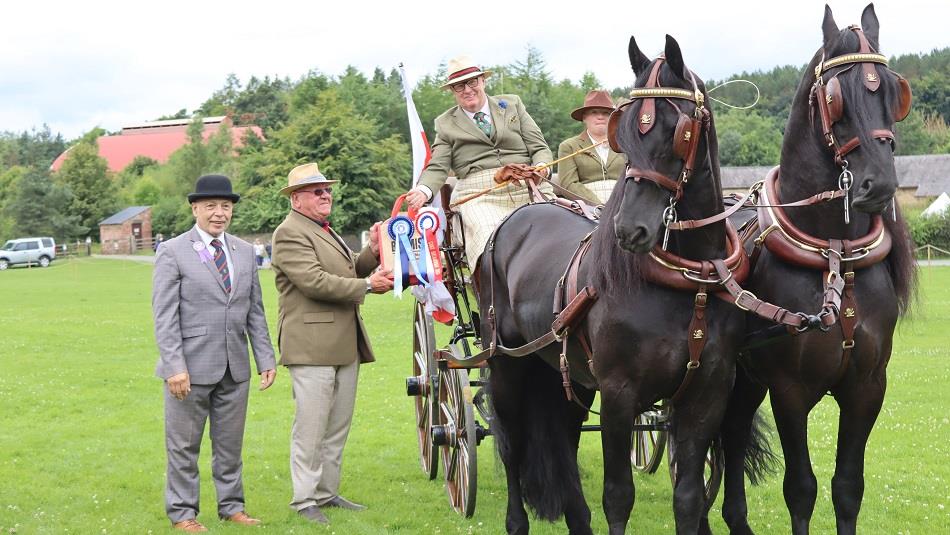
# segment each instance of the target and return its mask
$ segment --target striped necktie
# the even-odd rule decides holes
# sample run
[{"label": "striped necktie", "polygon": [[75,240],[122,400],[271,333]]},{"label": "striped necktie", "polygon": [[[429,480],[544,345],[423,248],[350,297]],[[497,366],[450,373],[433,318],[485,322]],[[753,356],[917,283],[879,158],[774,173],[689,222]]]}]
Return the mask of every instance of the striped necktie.
[{"label": "striped necktie", "polygon": [[488,121],[485,113],[481,111],[474,113],[474,120],[476,124],[479,128],[487,137],[491,137],[492,129],[492,124]]},{"label": "striped necktie", "polygon": [[214,262],[218,271],[221,276],[226,292],[230,294],[231,288],[231,280],[228,268],[226,255],[225,255],[221,241],[217,239],[213,239],[210,243],[214,250]]}]

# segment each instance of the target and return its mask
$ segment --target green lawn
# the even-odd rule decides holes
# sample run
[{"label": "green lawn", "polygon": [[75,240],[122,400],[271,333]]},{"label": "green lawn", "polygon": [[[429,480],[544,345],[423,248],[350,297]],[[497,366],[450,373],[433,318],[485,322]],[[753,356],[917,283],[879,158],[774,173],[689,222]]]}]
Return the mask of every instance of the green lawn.
[{"label": "green lawn", "polygon": [[[152,375],[156,359],[150,311],[151,264],[82,258],[58,262],[48,269],[13,269],[0,273],[0,299],[7,313],[0,315],[0,500],[0,533],[145,533],[170,531],[163,509],[164,461],[161,382]],[[275,387],[263,393],[252,388],[245,444],[245,483],[249,512],[265,520],[264,530],[279,533],[503,533],[506,490],[502,468],[489,438],[480,448],[478,508],[473,519],[463,519],[450,510],[441,481],[428,481],[419,468],[411,402],[404,394],[404,380],[410,369],[411,297],[398,301],[389,296],[372,296],[363,309],[379,362],[363,367],[355,419],[345,457],[343,494],[370,506],[364,513],[330,511],[331,528],[307,525],[289,510],[288,442],[293,411],[287,372],[280,369]],[[923,269],[919,310],[899,330],[890,368],[888,397],[867,451],[866,488],[859,533],[950,534],[950,350],[950,268]],[[820,488],[813,524],[814,534],[834,531],[830,489],[838,411],[828,398],[812,414],[810,440]],[[637,500],[630,526],[637,533],[665,533],[673,531],[670,483],[663,466],[654,476],[637,476]],[[761,533],[788,533],[789,527],[779,476],[750,491],[752,525]],[[607,532],[600,502],[602,471],[599,435],[585,434],[581,454],[585,491],[592,508],[595,533]],[[213,531],[248,532],[218,523],[210,474],[210,444],[206,442],[202,455],[202,516]],[[276,296],[270,271],[261,274],[270,326],[276,326]],[[562,524],[535,524],[533,533],[567,533]],[[717,505],[712,514],[715,532],[725,533]]]}]

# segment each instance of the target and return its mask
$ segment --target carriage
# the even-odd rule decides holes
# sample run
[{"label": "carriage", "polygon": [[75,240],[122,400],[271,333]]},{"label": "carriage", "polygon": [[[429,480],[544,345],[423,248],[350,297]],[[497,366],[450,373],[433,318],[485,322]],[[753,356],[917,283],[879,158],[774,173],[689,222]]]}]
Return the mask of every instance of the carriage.
[{"label": "carriage", "polygon": [[[484,439],[492,434],[491,427],[493,416],[486,387],[489,374],[487,350],[483,352],[478,307],[471,290],[471,272],[465,254],[464,243],[453,242],[453,236],[464,239],[461,232],[453,233],[453,228],[461,228],[460,213],[446,210],[445,242],[440,247],[444,269],[444,282],[452,295],[457,316],[447,335],[440,328],[438,333],[446,340],[440,344],[435,323],[422,304],[416,301],[413,316],[412,375],[406,378],[406,394],[413,398],[420,466],[430,480],[437,479],[441,463],[450,506],[459,514],[469,518],[475,513],[477,493],[477,449]],[[670,412],[668,404],[661,403],[638,415],[634,424],[630,456],[633,467],[640,473],[653,474],[660,468],[665,450],[672,457],[673,442],[667,440]],[[715,501],[722,480],[723,460],[720,446],[716,442],[707,453],[705,475],[705,496],[707,507]],[[442,205],[448,207],[452,186],[450,181],[441,191]],[[582,425],[583,432],[600,431],[599,424]],[[670,479],[675,483],[675,468],[670,464]]]},{"label": "carriage", "polygon": [[[602,220],[586,236],[568,223],[563,210],[532,204],[509,215],[506,231],[500,226],[478,267],[492,269],[489,288],[472,288],[470,271],[459,243],[442,247],[447,283],[459,314],[446,344],[438,346],[434,326],[420,306],[414,316],[413,375],[407,381],[407,393],[414,397],[421,466],[433,480],[441,458],[452,508],[466,516],[473,515],[477,488],[477,445],[493,433],[508,474],[508,532],[527,530],[526,501],[543,520],[563,515],[571,532],[590,533],[590,511],[579,487],[575,452],[580,431],[601,431],[604,455],[604,508],[611,533],[624,533],[634,501],[630,466],[647,473],[657,470],[665,445],[671,459],[677,532],[709,532],[708,512],[723,476],[727,481],[722,517],[734,532],[749,532],[744,476],[754,483],[768,472],[772,454],[762,440],[755,413],[768,391],[785,452],[785,496],[794,533],[807,533],[818,489],[806,446],[807,414],[826,393],[834,396],[841,410],[836,469],[832,492],[839,533],[854,533],[862,499],[866,442],[882,403],[893,332],[913,293],[915,269],[907,229],[894,204],[893,124],[907,116],[911,102],[910,85],[876,52],[879,23],[870,4],[857,25],[839,29],[826,5],[822,47],[813,58],[794,99],[783,143],[782,162],[734,208],[752,203],[757,216],[740,238],[727,219],[736,210],[723,208],[714,120],[702,104],[708,95],[701,80],[685,66],[678,43],[668,35],[665,53],[651,62],[631,38],[629,52],[637,83],[630,96],[640,101],[629,114],[613,113],[608,126],[611,148],[628,155],[628,165],[605,208]],[[566,375],[567,335],[557,327],[562,307],[553,326],[543,287],[562,286],[569,272],[552,265],[566,263],[579,239],[571,264],[603,293],[587,314],[583,328],[599,337],[586,352],[602,401],[601,425],[581,425],[594,395],[589,386],[581,410],[545,384],[544,414],[572,411],[558,441],[516,425],[542,421],[511,416],[529,410],[517,402],[539,403],[512,390],[537,388],[515,353],[496,343],[507,335],[538,351],[541,372],[551,365],[552,348],[536,344],[544,328],[564,343],[560,380],[568,394],[575,375]],[[559,466],[530,458],[537,451],[560,448],[573,439],[573,483],[554,508],[522,492],[523,484],[543,493],[552,480],[523,480],[523,465]],[[483,332],[470,288],[488,307],[490,334]],[[627,360],[635,353],[650,374],[631,375]],[[670,334],[670,325],[686,326],[682,312],[692,309],[692,319],[680,338]],[[598,253],[581,269],[584,241]],[[551,236],[529,236],[530,228],[558,228]],[[700,372],[695,374],[707,340],[714,341]],[[623,287],[624,278],[650,283],[633,290]],[[650,340],[675,357],[664,363]],[[703,385],[679,397],[693,376]],[[510,288],[535,290],[522,292],[514,305]],[[674,390],[671,403],[652,404]],[[460,226],[459,216],[450,214],[448,225]],[[500,349],[492,359],[482,345]],[[530,238],[540,247],[519,248]],[[521,447],[518,458],[504,445]],[[491,382],[492,400],[483,387]]]}]

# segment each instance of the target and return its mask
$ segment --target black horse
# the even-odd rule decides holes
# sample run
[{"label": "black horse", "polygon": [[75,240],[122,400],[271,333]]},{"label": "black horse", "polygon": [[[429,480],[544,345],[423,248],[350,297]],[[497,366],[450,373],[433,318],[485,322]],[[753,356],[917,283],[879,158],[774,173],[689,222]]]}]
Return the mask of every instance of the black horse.
[{"label": "black horse", "polygon": [[[784,492],[794,534],[807,533],[818,489],[808,453],[807,415],[827,392],[835,398],[840,410],[835,473],[831,484],[838,533],[854,533],[864,490],[864,457],[867,440],[882,405],[886,384],[886,368],[892,349],[892,337],[898,317],[906,310],[915,288],[916,274],[908,232],[893,203],[897,180],[895,171],[893,125],[908,113],[910,102],[909,85],[886,67],[886,58],[877,55],[879,24],[872,5],[866,6],[860,25],[840,30],[826,6],[823,24],[823,45],[810,62],[795,95],[785,131],[778,179],[771,183],[770,203],[798,201],[823,191],[850,186],[847,197],[816,205],[786,209],[777,226],[759,225],[767,236],[747,287],[760,298],[792,310],[815,314],[840,276],[844,281],[841,310],[826,305],[818,316],[839,315],[837,324],[793,336],[786,336],[744,354],[723,431],[726,462],[723,516],[733,533],[749,533],[741,458],[752,415],[768,391],[785,458]],[[749,320],[749,331],[755,334],[766,326],[761,320]],[[833,270],[821,255],[839,257],[840,270]],[[844,252],[828,251],[840,240]],[[812,251],[794,244],[811,241]],[[870,258],[887,255],[876,263]],[[882,211],[884,234],[880,233]]]},{"label": "black horse", "polygon": [[[681,219],[697,220],[723,212],[715,124],[704,104],[705,87],[685,66],[678,43],[667,35],[664,57],[651,62],[631,38],[629,52],[637,87],[668,91],[662,96],[640,94],[612,122],[616,128],[611,140],[628,155],[628,173],[618,181],[597,225],[551,204],[533,204],[515,211],[501,226],[481,257],[479,294],[484,342],[488,344],[493,324],[497,326],[497,340],[509,348],[527,343],[550,331],[555,288],[580,242],[590,233],[590,251],[580,262],[577,287],[595,287],[600,297],[573,334],[587,336],[594,359],[589,368],[585,351],[573,335],[567,348],[576,403],[567,399],[558,370],[560,343],[524,357],[493,356],[489,389],[494,411],[493,433],[506,470],[508,486],[507,532],[528,533],[527,503],[541,519],[552,521],[563,515],[571,533],[590,533],[590,511],[582,493],[576,456],[581,426],[598,387],[602,393],[602,439],[604,455],[604,506],[611,533],[624,533],[634,501],[630,454],[632,426],[638,414],[679,391],[690,359],[689,340],[705,339],[702,360],[673,406],[671,438],[674,442],[677,479],[673,493],[677,533],[708,531],[704,506],[704,457],[719,428],[735,373],[735,357],[744,332],[744,316],[734,305],[698,294],[684,274],[658,263],[656,254],[693,263],[728,256],[726,225],[721,221],[696,229],[671,232],[666,252],[660,250],[664,218],[673,203]],[[687,290],[658,283],[650,274],[672,275]],[[705,328],[692,329],[698,302],[704,302]],[[689,277],[713,279],[707,261],[705,270],[688,271]]]}]

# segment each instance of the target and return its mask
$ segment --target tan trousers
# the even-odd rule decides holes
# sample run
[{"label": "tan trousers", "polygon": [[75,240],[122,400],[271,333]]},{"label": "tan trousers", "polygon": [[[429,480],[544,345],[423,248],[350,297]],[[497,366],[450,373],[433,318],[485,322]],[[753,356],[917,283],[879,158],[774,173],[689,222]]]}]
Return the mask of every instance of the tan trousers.
[{"label": "tan trousers", "polygon": [[313,505],[321,505],[339,494],[343,450],[349,431],[354,409],[359,364],[356,359],[352,364],[341,366],[316,366],[296,365],[288,366],[292,381],[292,386],[296,407],[291,439],[290,466],[293,488],[293,499],[290,506],[297,511]]},{"label": "tan trousers", "polygon": [[[465,251],[469,267],[474,269],[491,235],[504,218],[515,209],[530,202],[530,194],[526,186],[519,187],[512,184],[467,202],[457,208],[463,219],[465,243]],[[497,168],[474,172],[458,181],[452,193],[451,202],[496,185],[494,178]],[[539,188],[543,193],[552,194],[553,190],[550,184],[545,182]],[[452,238],[458,240],[457,235]]]}]

